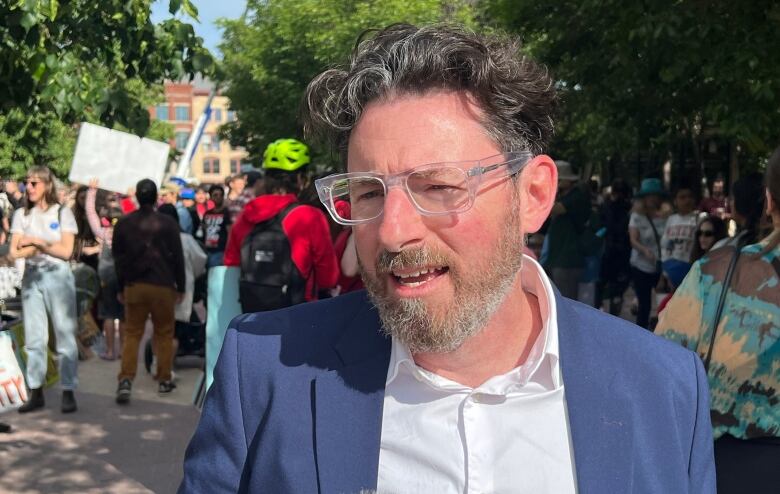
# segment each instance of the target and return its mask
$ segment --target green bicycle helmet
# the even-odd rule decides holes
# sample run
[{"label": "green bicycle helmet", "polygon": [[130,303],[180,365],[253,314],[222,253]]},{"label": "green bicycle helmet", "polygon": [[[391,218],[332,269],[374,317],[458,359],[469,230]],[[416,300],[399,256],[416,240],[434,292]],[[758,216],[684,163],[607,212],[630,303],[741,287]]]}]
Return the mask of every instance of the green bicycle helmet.
[{"label": "green bicycle helmet", "polygon": [[278,139],[267,146],[264,153],[263,164],[263,169],[276,169],[288,172],[295,172],[309,163],[310,159],[307,145],[295,139]]}]

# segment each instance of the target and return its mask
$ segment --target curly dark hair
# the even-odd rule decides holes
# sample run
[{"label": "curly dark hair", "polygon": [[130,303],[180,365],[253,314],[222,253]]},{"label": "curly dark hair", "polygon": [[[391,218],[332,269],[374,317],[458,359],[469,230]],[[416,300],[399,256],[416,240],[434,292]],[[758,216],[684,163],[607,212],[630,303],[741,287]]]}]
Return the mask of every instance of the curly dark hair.
[{"label": "curly dark hair", "polygon": [[518,40],[502,35],[478,35],[461,26],[437,25],[421,27],[405,24],[395,24],[378,31],[367,31],[360,37],[347,66],[327,70],[311,81],[306,90],[302,105],[302,117],[307,138],[328,141],[345,159],[350,133],[368,102],[401,94],[422,94],[437,90],[467,91],[482,109],[485,130],[504,151],[529,150],[536,154],[543,153],[553,133],[553,114],[557,104],[556,90],[546,68],[523,54]]}]

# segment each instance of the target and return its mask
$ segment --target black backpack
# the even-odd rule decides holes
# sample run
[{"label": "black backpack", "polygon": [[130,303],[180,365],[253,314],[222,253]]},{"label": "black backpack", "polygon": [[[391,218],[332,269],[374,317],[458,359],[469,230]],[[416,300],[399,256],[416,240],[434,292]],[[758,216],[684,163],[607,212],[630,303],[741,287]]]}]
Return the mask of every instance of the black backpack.
[{"label": "black backpack", "polygon": [[283,220],[298,204],[292,203],[275,216],[256,225],[243,241],[241,247],[241,271],[239,289],[239,299],[244,313],[274,310],[304,302],[305,296],[306,281],[292,260],[290,243],[282,227]]}]

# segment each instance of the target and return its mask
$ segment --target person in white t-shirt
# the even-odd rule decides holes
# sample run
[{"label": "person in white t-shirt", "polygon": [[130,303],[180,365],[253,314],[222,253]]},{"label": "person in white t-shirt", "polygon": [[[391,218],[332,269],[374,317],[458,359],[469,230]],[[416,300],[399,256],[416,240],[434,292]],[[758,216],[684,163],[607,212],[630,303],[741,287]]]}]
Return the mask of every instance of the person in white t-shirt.
[{"label": "person in white t-shirt", "polygon": [[77,373],[78,351],[76,340],[77,319],[76,314],[76,294],[74,280],[68,261],[72,255],[77,225],[70,208],[59,206],[54,179],[51,169],[41,166],[28,169],[23,206],[15,212],[12,220],[10,254],[14,259],[25,259],[25,268],[22,284],[22,303],[25,332],[25,349],[27,353],[27,383],[31,390],[29,401],[19,409],[20,413],[30,412],[44,407],[43,387],[46,379],[49,317],[56,336],[61,386],[63,390],[61,409],[63,413],[75,412],[77,408],[74,392],[78,384]]},{"label": "person in white t-shirt", "polygon": [[694,190],[687,184],[681,184],[677,189],[674,195],[674,204],[676,212],[668,217],[661,240],[663,273],[675,289],[681,283],[691,266],[690,260],[695,240],[694,236],[697,224],[697,213],[694,208],[696,202]]}]

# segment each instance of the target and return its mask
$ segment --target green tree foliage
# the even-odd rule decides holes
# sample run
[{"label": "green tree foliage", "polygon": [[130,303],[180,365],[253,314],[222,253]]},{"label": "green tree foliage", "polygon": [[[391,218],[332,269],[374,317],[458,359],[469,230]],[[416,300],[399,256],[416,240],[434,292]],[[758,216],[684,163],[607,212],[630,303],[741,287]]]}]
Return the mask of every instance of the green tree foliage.
[{"label": "green tree foliage", "polygon": [[[190,24],[175,18],[154,25],[150,17],[152,0],[0,0],[0,142],[0,146],[11,151],[0,156],[0,170],[11,169],[18,163],[50,162],[53,156],[43,152],[50,144],[41,140],[60,134],[61,127],[85,120],[111,127],[118,126],[144,136],[150,129],[147,88],[166,79],[177,79],[200,72],[210,76],[215,68],[214,60]],[[182,12],[196,19],[197,11],[190,0],[170,0],[169,9],[172,14]]]},{"label": "green tree foliage", "polygon": [[[625,2],[617,0],[564,0],[553,2],[540,2],[528,0],[486,0],[483,5],[488,22],[520,34],[533,55],[548,65],[560,85],[564,102],[556,150],[576,156],[581,162],[632,161],[638,153],[648,153],[660,158],[688,159],[699,165],[703,138],[718,138],[742,149],[741,159],[746,162],[763,157],[777,144],[780,125],[780,42],[777,33],[780,26],[780,4],[772,0],[755,0],[750,2],[673,0],[644,0],[640,2]],[[679,158],[680,150],[687,150],[687,157]]]},{"label": "green tree foliage", "polygon": [[225,32],[221,49],[224,55],[222,66],[225,78],[226,95],[231,99],[231,107],[237,111],[237,121],[222,126],[222,134],[234,145],[245,146],[254,164],[260,164],[265,146],[271,141],[281,137],[300,137],[298,114],[302,94],[308,82],[327,67],[345,62],[359,34],[366,29],[381,28],[394,22],[427,23],[449,20],[474,25],[471,3],[465,0],[420,0],[413,2],[402,0],[366,0],[345,2],[341,0],[248,0],[247,14],[238,20],[222,21]]}]

